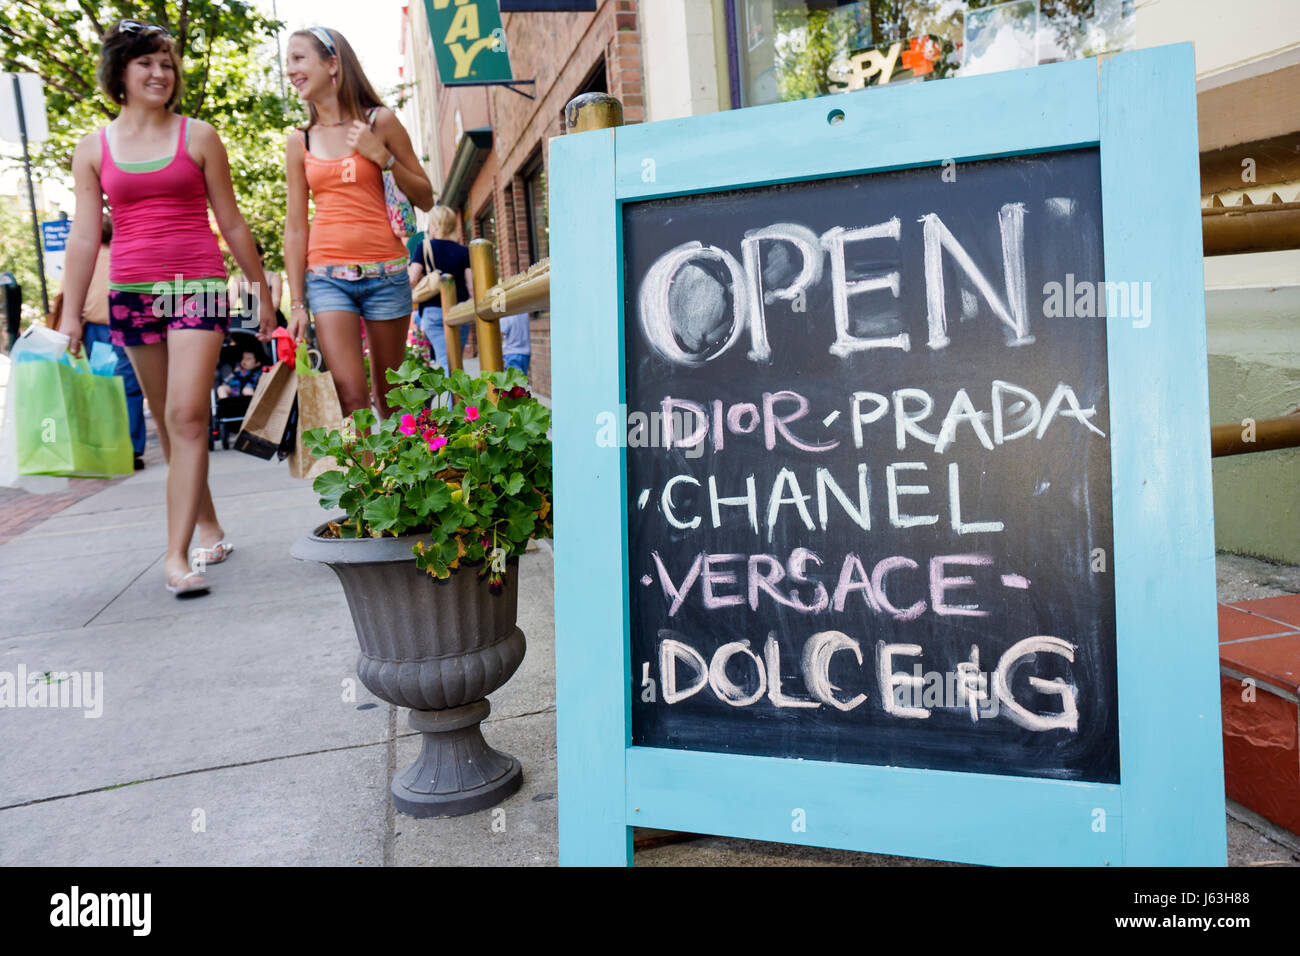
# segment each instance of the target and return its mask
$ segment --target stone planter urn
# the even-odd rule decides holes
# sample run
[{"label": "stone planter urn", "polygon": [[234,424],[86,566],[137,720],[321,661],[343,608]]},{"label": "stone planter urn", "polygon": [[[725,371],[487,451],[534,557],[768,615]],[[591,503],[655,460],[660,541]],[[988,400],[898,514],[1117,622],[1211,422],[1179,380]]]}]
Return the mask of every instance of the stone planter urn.
[{"label": "stone planter urn", "polygon": [[417,569],[411,547],[420,537],[341,539],[320,537],[326,523],[297,541],[290,552],[295,558],[329,565],[343,585],[360,647],[356,675],[372,694],[394,705],[411,708],[410,726],[424,736],[419,759],[396,775],[391,786],[394,808],[413,817],[454,816],[489,808],[515,793],[523,783],[520,761],[488,746],[479,727],[491,710],[485,697],[503,685],[515,672],[525,656],[525,637],[517,626],[518,560],[511,559],[503,592],[494,596],[473,567],[453,571],[449,579],[440,581]]}]

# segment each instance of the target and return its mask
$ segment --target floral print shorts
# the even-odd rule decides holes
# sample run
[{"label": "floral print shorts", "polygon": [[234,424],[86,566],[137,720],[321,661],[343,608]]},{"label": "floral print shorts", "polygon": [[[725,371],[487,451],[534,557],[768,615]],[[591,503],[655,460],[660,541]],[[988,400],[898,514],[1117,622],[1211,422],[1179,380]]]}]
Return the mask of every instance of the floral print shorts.
[{"label": "floral print shorts", "polygon": [[169,293],[158,295],[109,289],[110,341],[115,346],[141,346],[165,341],[169,330],[194,329],[227,332],[229,323],[229,312],[225,290],[198,291],[179,294]]}]

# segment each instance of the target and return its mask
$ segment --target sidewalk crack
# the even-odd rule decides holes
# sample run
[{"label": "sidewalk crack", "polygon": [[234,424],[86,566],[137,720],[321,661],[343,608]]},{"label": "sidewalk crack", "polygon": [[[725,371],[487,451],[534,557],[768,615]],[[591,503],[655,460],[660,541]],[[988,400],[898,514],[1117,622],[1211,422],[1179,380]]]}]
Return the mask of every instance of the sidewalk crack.
[{"label": "sidewalk crack", "polygon": [[159,561],[166,557],[164,551],[161,555],[143,569],[125,585],[111,598],[89,619],[82,625],[82,629],[88,627],[97,618],[128,589],[151,569],[157,565]]},{"label": "sidewalk crack", "polygon": [[385,832],[382,851],[382,866],[388,867],[393,865],[396,813],[391,795],[393,781],[396,771],[396,746],[397,742],[396,725],[397,706],[389,704],[387,746],[387,770],[386,775],[388,784],[385,803]]},{"label": "sidewalk crack", "polygon": [[129,786],[177,778],[222,770],[251,766],[300,757],[354,750],[384,745],[388,741],[380,741],[368,743],[354,744],[230,763],[157,775],[115,784],[106,785],[69,793],[37,798],[13,804],[0,806],[0,812],[32,806],[91,794],[119,789]]},{"label": "sidewalk crack", "polygon": [[497,717],[489,717],[481,723],[505,722],[505,721],[555,712],[556,708],[554,704],[547,707],[534,711],[505,715]]}]

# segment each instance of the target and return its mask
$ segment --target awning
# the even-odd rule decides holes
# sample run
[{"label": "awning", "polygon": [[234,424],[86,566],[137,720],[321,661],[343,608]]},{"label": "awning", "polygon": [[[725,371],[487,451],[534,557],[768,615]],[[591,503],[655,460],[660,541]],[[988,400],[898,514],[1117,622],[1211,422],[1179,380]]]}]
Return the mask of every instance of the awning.
[{"label": "awning", "polygon": [[493,136],[490,126],[466,130],[457,148],[448,176],[441,192],[439,203],[454,209],[462,208],[466,200],[470,185],[483,165],[492,146]]}]

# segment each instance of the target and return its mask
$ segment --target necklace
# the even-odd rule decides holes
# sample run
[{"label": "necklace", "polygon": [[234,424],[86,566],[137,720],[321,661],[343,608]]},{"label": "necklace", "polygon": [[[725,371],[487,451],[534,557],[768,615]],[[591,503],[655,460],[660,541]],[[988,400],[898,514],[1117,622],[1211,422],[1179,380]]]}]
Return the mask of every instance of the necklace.
[{"label": "necklace", "polygon": [[325,123],[318,121],[315,125],[328,128],[338,127],[346,125],[352,121],[348,120],[343,120],[336,123]]}]

